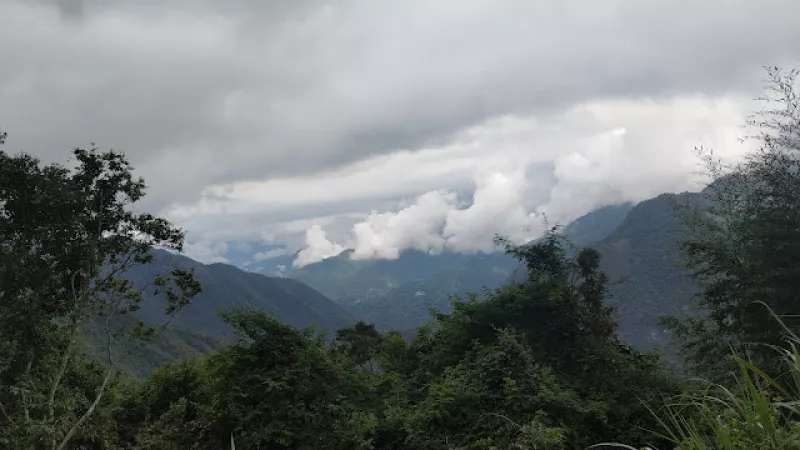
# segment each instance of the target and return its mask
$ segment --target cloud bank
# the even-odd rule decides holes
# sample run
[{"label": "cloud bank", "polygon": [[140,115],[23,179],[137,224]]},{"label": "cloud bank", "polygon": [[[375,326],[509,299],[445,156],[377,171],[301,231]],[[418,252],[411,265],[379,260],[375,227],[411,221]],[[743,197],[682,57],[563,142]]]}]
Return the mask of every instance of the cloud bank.
[{"label": "cloud bank", "polygon": [[[405,249],[436,253],[444,250],[465,253],[497,251],[493,236],[501,235],[516,243],[526,242],[541,235],[546,220],[563,224],[596,208],[614,203],[637,202],[662,193],[701,189],[705,180],[694,152],[697,145],[716,147],[718,156],[727,161],[736,161],[749,147],[737,141],[741,131],[740,124],[749,103],[741,99],[716,99],[690,97],[664,101],[608,102],[587,104],[550,119],[508,117],[478,126],[466,131],[449,145],[434,151],[441,153],[465,151],[476,159],[466,166],[473,175],[472,187],[463,194],[450,190],[430,190],[391,210],[371,213],[343,236],[336,248],[352,248],[354,259],[396,259]],[[303,260],[294,261],[296,266],[306,265],[336,254],[325,250],[335,245],[332,241],[307,239]],[[318,251],[313,247],[317,242],[323,247]],[[322,231],[316,226],[314,236]]]},{"label": "cloud bank", "polygon": [[[329,243],[361,249],[360,254],[384,257],[406,248],[486,249],[491,222],[521,236],[536,230],[523,223],[534,213],[569,218],[600,204],[687,188],[694,165],[690,149],[697,144],[714,145],[724,154],[741,133],[742,101],[759,93],[763,64],[794,65],[800,58],[799,4],[790,0],[625,1],[609,0],[570,3],[559,0],[412,0],[396,2],[357,0],[260,1],[256,0],[1,0],[0,17],[8,18],[0,29],[0,128],[9,132],[8,150],[26,150],[50,161],[63,161],[72,147],[92,143],[125,151],[151,187],[142,207],[165,215],[187,228],[192,253],[207,261],[229,259],[236,242],[259,241],[280,246],[290,253],[306,248],[306,231],[318,224]],[[507,188],[484,186],[494,173],[508,180]],[[427,237],[414,238],[399,230],[413,230]]]}]

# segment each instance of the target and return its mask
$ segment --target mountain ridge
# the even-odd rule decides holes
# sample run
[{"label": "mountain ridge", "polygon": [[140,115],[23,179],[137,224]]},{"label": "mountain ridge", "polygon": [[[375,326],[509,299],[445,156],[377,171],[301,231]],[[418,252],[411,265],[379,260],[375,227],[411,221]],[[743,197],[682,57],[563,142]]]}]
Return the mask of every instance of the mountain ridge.
[{"label": "mountain ridge", "polygon": [[[219,316],[218,312],[232,307],[253,308],[265,311],[293,327],[302,328],[315,325],[323,331],[329,332],[352,323],[356,320],[351,314],[316,290],[295,279],[268,276],[243,270],[232,265],[220,263],[204,264],[182,255],[154,249],[155,263],[133,267],[126,275],[136,286],[143,286],[157,274],[175,268],[193,270],[197,279],[203,287],[203,291],[172,318],[172,325],[191,331],[198,331],[220,337],[232,337],[232,330]],[[163,298],[150,296],[136,314],[146,322],[159,323],[165,319],[164,312],[165,302]]]}]

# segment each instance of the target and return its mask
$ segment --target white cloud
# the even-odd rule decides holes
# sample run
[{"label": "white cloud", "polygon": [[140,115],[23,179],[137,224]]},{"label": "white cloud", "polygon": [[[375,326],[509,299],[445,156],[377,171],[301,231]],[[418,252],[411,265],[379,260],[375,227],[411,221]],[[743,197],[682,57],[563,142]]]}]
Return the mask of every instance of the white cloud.
[{"label": "white cloud", "polygon": [[418,197],[414,203],[396,212],[378,213],[374,212],[364,221],[355,225],[352,232],[355,243],[353,257],[357,259],[397,259],[401,251],[411,249],[423,251],[440,252],[445,243],[441,233],[446,221],[448,211],[457,207],[455,194],[439,191],[432,191]]},{"label": "white cloud", "polygon": [[468,208],[448,210],[446,223],[443,233],[449,249],[456,252],[492,252],[497,248],[493,238],[498,234],[516,243],[524,243],[538,236],[541,232],[542,221],[534,212],[526,210],[524,195],[529,182],[522,170],[506,174],[495,172],[489,173],[477,179],[473,202]]},{"label": "white cloud", "polygon": [[289,254],[289,251],[285,248],[277,248],[255,253],[252,257],[254,262],[260,262],[265,260],[282,256]]},{"label": "white cloud", "polygon": [[527,181],[522,171],[509,174],[490,172],[478,177],[472,202],[468,205],[459,201],[455,193],[443,191],[431,191],[420,196],[411,204],[395,212],[373,213],[366,220],[355,225],[352,231],[355,259],[396,259],[403,250],[410,250],[438,253],[444,250],[467,253],[480,252],[490,253],[496,250],[494,238],[497,233],[517,243],[525,242],[540,234],[541,222],[534,213],[526,211],[522,197],[527,187]]},{"label": "white cloud", "polygon": [[297,257],[293,263],[295,267],[301,267],[305,265],[320,261],[326,258],[340,254],[345,249],[340,245],[336,244],[328,240],[325,231],[317,225],[314,225],[306,231],[306,247],[298,253]]},{"label": "white cloud", "polygon": [[605,131],[580,139],[579,145],[564,151],[553,160],[555,180],[546,203],[539,208],[559,220],[570,220],[590,210],[605,204],[621,202],[637,202],[665,192],[675,192],[700,189],[706,180],[695,152],[697,145],[714,148],[717,156],[729,162],[738,160],[753,143],[738,141],[745,132],[744,119],[754,104],[737,97],[712,98],[696,96],[675,98],[667,101],[642,100],[589,104],[575,111],[576,120],[587,118],[596,126]]},{"label": "white cloud", "polygon": [[228,259],[224,256],[228,251],[228,246],[225,242],[219,241],[209,241],[187,241],[184,245],[184,254],[189,257],[195,260],[206,264],[217,263],[229,263]]},{"label": "white cloud", "polygon": [[[370,214],[365,220],[354,225],[348,242],[353,246],[353,259],[397,259],[405,249],[439,254],[444,250],[467,253],[483,252],[488,253],[498,250],[494,238],[499,234],[516,243],[522,243],[539,236],[543,223],[536,214],[525,209],[523,196],[529,184],[522,171],[508,174],[493,171],[477,178],[472,203],[460,202],[455,192],[433,191],[422,194],[411,203],[396,211]],[[307,246],[301,253],[324,255],[334,244],[326,239],[307,239]],[[315,262],[321,258],[298,257],[294,265],[298,267]],[[322,230],[316,225],[307,233],[317,235]]]}]

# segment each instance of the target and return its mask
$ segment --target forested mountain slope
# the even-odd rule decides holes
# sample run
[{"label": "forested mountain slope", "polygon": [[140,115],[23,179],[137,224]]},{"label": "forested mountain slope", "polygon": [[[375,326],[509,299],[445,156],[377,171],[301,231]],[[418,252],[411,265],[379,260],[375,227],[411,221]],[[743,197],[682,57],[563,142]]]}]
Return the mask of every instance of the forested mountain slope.
[{"label": "forested mountain slope", "polygon": [[[159,327],[157,332],[150,340],[143,340],[123,339],[116,336],[111,337],[111,350],[114,363],[123,371],[136,377],[145,377],[149,375],[157,368],[166,364],[188,359],[197,356],[209,354],[219,349],[222,344],[223,340],[219,337],[191,331],[173,326],[163,328]],[[96,321],[86,325],[81,342],[83,349],[92,360],[101,364],[107,364],[107,347],[109,337],[100,322]],[[131,318],[120,318],[117,322],[124,322],[124,325],[131,325]]]},{"label": "forested mountain slope", "polygon": [[658,322],[661,316],[682,316],[693,311],[695,286],[689,278],[680,255],[680,243],[683,233],[676,206],[695,201],[700,194],[684,193],[680,194],[664,194],[642,202],[632,209],[618,229],[594,246],[602,254],[601,266],[612,282],[608,305],[615,307],[617,319],[619,323],[618,334],[626,342],[639,349],[649,349],[655,346],[664,346],[668,341],[668,333]]},{"label": "forested mountain slope", "polygon": [[371,298],[381,297],[387,292],[408,282],[427,277],[446,269],[463,265],[471,256],[446,252],[439,254],[430,254],[414,250],[403,252],[397,260],[357,260],[352,258],[353,250],[347,250],[337,256],[294,270],[291,274],[292,278],[301,281],[318,290],[331,299],[342,304],[356,303]]},{"label": "forested mountain slope", "polygon": [[[126,276],[134,282],[142,284],[167,268],[176,267],[194,270],[195,276],[202,285],[203,291],[176,315],[171,323],[177,327],[218,337],[230,337],[232,330],[219,317],[218,312],[231,307],[240,307],[261,310],[273,315],[284,323],[299,328],[315,325],[322,330],[331,331],[352,323],[354,319],[346,310],[307,285],[293,279],[269,277],[259,274],[249,273],[230,265],[222,264],[203,264],[183,256],[156,250],[156,261],[152,264],[134,267]],[[164,302],[160,296],[143,302],[144,307],[138,312],[139,316],[148,322],[159,323],[163,321]]]},{"label": "forested mountain slope", "polygon": [[407,330],[421,326],[430,319],[430,307],[442,312],[451,312],[451,299],[455,296],[464,296],[468,293],[482,294],[486,288],[493,288],[505,283],[516,268],[515,260],[504,254],[470,255],[458,263],[447,266],[425,276],[405,282],[380,294],[342,304],[355,315],[373,323],[384,329]]}]

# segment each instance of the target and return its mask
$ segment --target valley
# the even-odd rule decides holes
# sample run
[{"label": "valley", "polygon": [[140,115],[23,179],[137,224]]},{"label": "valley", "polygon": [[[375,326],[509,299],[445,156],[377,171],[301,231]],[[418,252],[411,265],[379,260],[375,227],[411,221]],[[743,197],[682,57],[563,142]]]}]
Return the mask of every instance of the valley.
[{"label": "valley", "polygon": [[[354,260],[351,250],[277,277],[246,271],[242,268],[220,263],[205,265],[180,255],[157,251],[156,261],[150,265],[134,268],[129,275],[133,281],[150,279],[160,268],[175,266],[194,270],[205,289],[194,301],[171,320],[169,330],[147,346],[119,349],[143,374],[164,362],[216,350],[222,342],[232,339],[232,329],[222,321],[217,312],[233,306],[263,311],[294,327],[303,328],[311,326],[326,334],[361,320],[374,324],[381,330],[395,330],[411,338],[415,329],[430,321],[432,311],[451,313],[454,300],[480,299],[487,292],[505,284],[522,281],[527,275],[516,259],[501,252],[489,254],[428,254],[416,251],[403,252],[397,260]],[[663,194],[636,204],[609,205],[588,213],[563,227],[561,232],[574,247],[594,247],[602,254],[601,266],[611,280],[607,305],[613,307],[620,339],[643,352],[659,347],[669,355],[669,332],[658,323],[662,316],[683,317],[697,313],[691,298],[696,292],[676,252],[681,236],[675,203],[689,201],[699,194]],[[162,302],[153,297],[137,315],[149,323],[164,322]],[[265,268],[275,261],[262,261]]]}]

